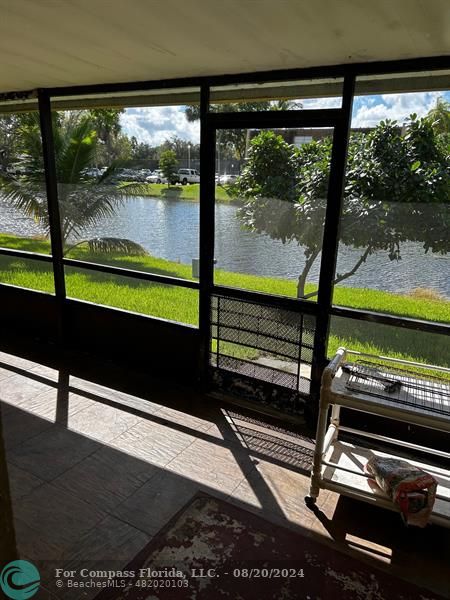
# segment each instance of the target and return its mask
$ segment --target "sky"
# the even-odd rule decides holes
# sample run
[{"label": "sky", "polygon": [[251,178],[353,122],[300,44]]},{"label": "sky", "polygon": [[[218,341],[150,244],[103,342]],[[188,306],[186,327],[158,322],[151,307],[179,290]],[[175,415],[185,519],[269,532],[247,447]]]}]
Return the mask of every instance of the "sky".
[{"label": "sky", "polygon": [[199,122],[188,122],[185,116],[185,107],[179,106],[167,106],[163,107],[139,107],[126,109],[125,113],[121,115],[121,122],[123,130],[129,137],[134,136],[137,138],[138,142],[147,143],[153,146],[157,146],[174,136],[181,138],[196,144],[200,143],[200,126]]},{"label": "sky", "polygon": [[[129,136],[135,136],[139,142],[147,143],[156,146],[175,136],[193,143],[198,144],[200,140],[200,129],[199,122],[188,122],[184,113],[186,107],[178,106],[167,106],[163,107],[142,107],[126,109],[125,113],[121,116],[121,121],[124,132]],[[436,100],[440,95],[450,102],[450,92],[427,92],[378,95],[355,97],[352,119],[352,127],[374,127],[382,120],[388,119],[395,120],[402,124],[411,113],[416,113],[419,117],[424,115],[435,106]],[[329,98],[314,100],[303,101],[303,108],[329,108],[339,106],[340,100]]]}]

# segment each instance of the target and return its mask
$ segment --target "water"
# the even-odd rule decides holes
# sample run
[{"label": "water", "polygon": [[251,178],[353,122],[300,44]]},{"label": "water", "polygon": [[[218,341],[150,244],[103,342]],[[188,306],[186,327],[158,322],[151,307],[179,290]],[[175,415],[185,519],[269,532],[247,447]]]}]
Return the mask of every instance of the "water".
[{"label": "water", "polygon": [[[85,228],[84,237],[106,236],[128,238],[141,244],[150,254],[173,261],[190,264],[192,259],[199,256],[199,205],[194,203],[145,197],[137,197],[127,200],[114,217],[106,219],[93,228]],[[266,236],[242,230],[236,215],[237,207],[218,203],[216,207],[216,237],[215,256],[218,268],[230,271],[296,280],[304,262],[303,249],[294,243],[283,244]],[[431,288],[450,298],[450,255],[425,254],[420,244],[408,243],[401,247],[402,260],[398,262],[389,260],[386,252],[378,252],[372,255],[356,274],[341,284],[354,287],[365,287],[393,292],[407,292],[416,287]],[[0,211],[0,231],[29,236],[40,235],[40,226],[13,209],[2,205]],[[337,272],[345,272],[352,268],[362,253],[349,247],[340,246]],[[310,273],[309,282],[318,282],[320,260],[318,258]]]}]

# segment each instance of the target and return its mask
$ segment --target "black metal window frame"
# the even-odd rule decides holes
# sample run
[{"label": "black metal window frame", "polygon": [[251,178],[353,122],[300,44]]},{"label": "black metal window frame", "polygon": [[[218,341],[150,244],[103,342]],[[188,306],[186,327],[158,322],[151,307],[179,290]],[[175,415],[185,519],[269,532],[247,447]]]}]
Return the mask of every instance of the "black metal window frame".
[{"label": "black metal window frame", "polygon": [[[358,76],[390,75],[450,69],[450,56],[441,56],[414,59],[305,68],[205,77],[195,77],[139,82],[72,86],[38,89],[38,98],[50,226],[51,255],[1,248],[0,255],[52,263],[61,335],[64,330],[64,306],[67,299],[65,285],[64,266],[73,267],[199,290],[199,328],[201,339],[201,375],[207,368],[210,338],[210,317],[211,297],[213,293],[256,301],[315,315],[317,319],[312,376],[312,395],[317,397],[321,373],[327,361],[326,348],[331,316],[337,316],[434,333],[450,335],[450,325],[333,305],[333,283],[339,240],[339,226],[355,81]],[[200,277],[199,282],[65,258],[62,245],[51,115],[51,97],[86,96],[92,94],[109,94],[195,87],[200,88],[200,159],[202,167],[202,178],[200,184]],[[328,197],[321,262],[318,298],[316,303],[214,285],[214,243],[215,131],[220,128],[273,127],[287,127],[295,125],[332,126],[334,130]],[[342,107],[330,109],[243,113],[210,113],[210,89],[215,86],[291,81],[321,78],[343,78]],[[0,101],[17,99],[17,92],[0,94]],[[35,92],[20,92],[20,99],[35,97]]]}]

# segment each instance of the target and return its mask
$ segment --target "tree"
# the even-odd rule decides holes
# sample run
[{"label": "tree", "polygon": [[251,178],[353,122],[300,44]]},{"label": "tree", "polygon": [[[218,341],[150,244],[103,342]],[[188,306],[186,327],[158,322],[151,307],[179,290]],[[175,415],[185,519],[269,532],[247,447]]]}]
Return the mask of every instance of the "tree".
[{"label": "tree", "polygon": [[130,140],[131,148],[131,158],[134,160],[153,160],[157,158],[157,154],[158,150],[157,147],[154,147],[147,143],[142,142],[138,142],[135,136],[132,136]]},{"label": "tree", "polygon": [[[61,228],[65,254],[80,244],[87,244],[91,251],[116,252],[139,255],[147,253],[140,245],[127,239],[115,238],[97,238],[86,240],[82,239],[83,229],[87,226],[97,225],[103,218],[113,216],[121,204],[129,187],[116,187],[109,182],[115,171],[114,164],[98,179],[87,178],[85,174],[87,168],[93,164],[98,138],[92,122],[86,114],[79,113],[78,116],[53,114],[53,131]],[[3,174],[0,181],[0,186],[4,195],[4,200],[42,224],[48,236],[50,230],[45,185],[39,117],[35,112],[26,125],[22,126],[18,139],[21,165],[25,176],[10,176]]]},{"label": "tree", "polygon": [[174,135],[169,140],[165,140],[161,145],[159,149],[160,154],[167,150],[173,150],[178,160],[182,159],[186,159],[189,155],[192,160],[199,159],[200,155],[200,144],[194,144],[188,140],[182,139]]},{"label": "tree", "polygon": [[100,108],[94,108],[88,110],[86,115],[88,119],[92,124],[97,133],[98,138],[107,143],[108,139],[113,138],[121,133],[120,115],[125,113],[124,109]]},{"label": "tree", "polygon": [[437,98],[435,106],[428,112],[427,116],[430,120],[437,134],[443,134],[450,135],[450,102],[447,101],[441,96]]},{"label": "tree", "polygon": [[19,160],[20,156],[20,151],[18,142],[21,128],[27,125],[34,118],[32,113],[25,113],[17,113],[5,114],[0,116],[0,170],[4,170]]},{"label": "tree", "polygon": [[447,101],[441,96],[437,98],[435,106],[428,112],[427,116],[440,142],[447,153],[450,153],[450,102]]},{"label": "tree", "polygon": [[176,174],[178,166],[178,162],[175,151],[171,150],[164,150],[160,155],[159,166],[162,171],[164,176],[167,180],[168,185],[176,181]]},{"label": "tree", "polygon": [[20,125],[20,122],[17,115],[10,114],[0,116],[0,165],[2,170],[4,170],[14,162],[17,158],[17,152],[16,133]]},{"label": "tree", "polygon": [[[352,135],[350,140],[340,235],[340,242],[363,251],[354,266],[346,272],[336,274],[334,283],[338,283],[354,275],[374,251],[384,250],[390,260],[401,260],[401,245],[407,241],[421,242],[425,251],[444,253],[448,251],[448,229],[450,224],[449,197],[450,182],[448,154],[437,138],[429,119],[417,119],[416,114],[411,116],[404,136],[395,121],[384,121],[370,133]],[[318,292],[305,293],[305,284],[309,273],[321,250],[326,206],[332,142],[329,138],[294,147],[272,132],[262,132],[252,140],[248,162],[238,182],[238,191],[245,201],[238,214],[244,226],[253,231],[265,234],[284,243],[295,241],[304,248],[305,263],[298,279],[297,297],[305,298],[313,296]]]},{"label": "tree", "polygon": [[93,129],[96,131],[97,139],[95,158],[96,166],[107,166],[116,161],[123,161],[131,158],[132,150],[131,143],[127,136],[122,134],[122,129],[120,121],[120,116],[124,113],[124,109],[100,108],[90,109],[84,113],[86,117],[92,124]]}]

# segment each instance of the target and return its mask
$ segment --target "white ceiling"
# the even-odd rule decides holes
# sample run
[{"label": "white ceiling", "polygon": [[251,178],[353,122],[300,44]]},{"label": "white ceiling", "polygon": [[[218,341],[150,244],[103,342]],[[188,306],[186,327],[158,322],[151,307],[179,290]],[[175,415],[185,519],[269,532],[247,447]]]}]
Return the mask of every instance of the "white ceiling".
[{"label": "white ceiling", "polygon": [[82,84],[134,81],[245,72],[357,62],[446,55],[450,53],[450,0],[0,0],[0,92]]}]

